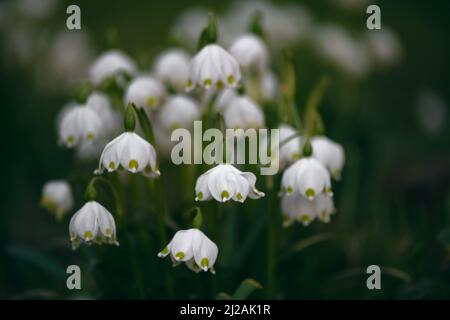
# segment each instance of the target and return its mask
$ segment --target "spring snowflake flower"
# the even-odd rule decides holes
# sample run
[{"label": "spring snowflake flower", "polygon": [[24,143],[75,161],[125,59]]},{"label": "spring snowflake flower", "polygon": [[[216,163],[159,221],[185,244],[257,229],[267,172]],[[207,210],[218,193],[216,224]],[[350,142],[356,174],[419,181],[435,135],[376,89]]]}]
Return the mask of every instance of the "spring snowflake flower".
[{"label": "spring snowflake flower", "polygon": [[268,51],[266,46],[262,40],[258,37],[250,34],[246,34],[237,38],[234,42],[229,49],[229,51],[236,59],[242,68],[247,69],[253,67],[260,71],[265,70],[267,66],[268,62]]},{"label": "spring snowflake flower", "polygon": [[121,126],[121,116],[112,106],[109,99],[105,94],[99,92],[93,91],[88,97],[86,103],[87,107],[95,111],[100,117],[102,121],[102,125],[106,136],[110,136],[116,134],[119,130]]},{"label": "spring snowflake flower", "polygon": [[113,244],[117,245],[119,244],[116,239],[116,225],[113,217],[109,211],[96,201],[89,201],[74,214],[70,221],[69,230],[73,250],[77,249],[81,243],[85,242],[89,244],[93,243],[98,244]]},{"label": "spring snowflake flower", "polygon": [[282,182],[282,192],[288,196],[294,194],[300,194],[312,201],[317,195],[323,194],[332,195],[330,174],[327,170],[317,159],[310,157],[306,157],[299,160],[286,169],[283,174],[281,184]]},{"label": "spring snowflake flower", "polygon": [[234,88],[241,79],[241,74],[239,65],[236,59],[228,52],[218,45],[214,44],[210,44],[202,48],[191,61],[189,69],[189,79],[187,83],[187,91],[192,90],[197,85],[206,89],[216,88],[216,89],[220,90],[226,87]]},{"label": "spring snowflake flower", "polygon": [[265,119],[264,114],[260,107],[252,100],[247,96],[239,96],[233,100],[223,112],[224,120],[226,127],[235,129],[238,128],[246,129],[251,128],[259,128],[264,127]]},{"label": "spring snowflake flower", "polygon": [[59,127],[59,137],[61,142],[68,147],[73,147],[84,141],[93,141],[99,138],[103,133],[103,124],[99,115],[93,110],[85,105],[78,105],[67,111],[62,117]]},{"label": "spring snowflake flower", "polygon": [[196,195],[195,201],[205,201],[213,198],[219,202],[225,202],[231,199],[238,202],[244,202],[246,198],[257,199],[264,196],[263,192],[257,190],[255,186],[256,180],[256,176],[250,172],[242,172],[230,164],[220,164],[209,170],[197,178],[195,189]]},{"label": "spring snowflake flower", "polygon": [[187,96],[181,95],[177,95],[170,97],[166,103],[163,107],[159,115],[159,122],[163,129],[167,131],[176,128],[189,128],[193,126],[193,121],[199,119],[201,115],[199,108],[195,100]]},{"label": "spring snowflake flower", "polygon": [[163,87],[161,83],[157,80],[151,77],[145,76],[141,76],[132,81],[129,86],[126,92],[125,97],[125,104],[134,103],[138,107],[143,108],[147,108],[152,109],[160,105],[163,99],[165,92]]},{"label": "spring snowflake flower", "polygon": [[172,86],[178,90],[183,90],[188,80],[189,73],[189,69],[190,57],[184,50],[178,49],[169,49],[160,54],[156,59],[154,68],[156,76],[164,83],[166,83]]},{"label": "spring snowflake flower", "polygon": [[94,85],[100,85],[105,79],[113,77],[116,78],[122,74],[126,74],[130,76],[134,75],[137,69],[133,60],[122,52],[118,50],[111,50],[106,52],[105,52],[97,58],[91,66],[89,72],[90,79]]},{"label": "spring snowflake flower", "polygon": [[100,159],[99,168],[94,172],[97,174],[101,174],[105,169],[110,172],[123,168],[132,173],[142,172],[145,176],[152,177],[156,177],[160,175],[160,173],[156,165],[156,152],[154,148],[151,144],[134,132],[124,132],[106,145],[101,155]]},{"label": "spring snowflake flower", "polygon": [[162,251],[158,253],[158,257],[163,258],[170,254],[175,266],[181,262],[185,262],[188,268],[196,272],[203,270],[205,272],[209,270],[214,274],[215,272],[213,267],[216,261],[218,253],[218,246],[206,236],[203,232],[198,229],[192,228],[194,229],[182,230],[178,231],[170,242]]},{"label": "spring snowflake flower", "polygon": [[221,112],[225,110],[231,103],[232,101],[238,97],[236,90],[229,88],[225,88],[227,89],[222,90],[218,96],[214,103],[214,107],[216,111]]},{"label": "spring snowflake flower", "polygon": [[55,214],[57,219],[61,220],[66,213],[72,209],[73,205],[73,198],[72,191],[70,185],[66,181],[62,180],[55,180],[46,182],[43,188],[41,200],[41,205],[51,212]]},{"label": "spring snowflake flower", "polygon": [[345,160],[345,155],[343,147],[339,144],[325,137],[318,136],[313,138],[311,142],[313,150],[313,157],[320,161],[330,172],[334,178],[339,179],[341,171],[343,167]]},{"label": "spring snowflake flower", "polygon": [[295,221],[301,222],[304,226],[308,226],[313,220],[317,218],[321,221],[327,223],[330,221],[330,215],[335,212],[333,198],[323,194],[317,196],[314,200],[310,200],[299,194],[295,194],[293,195],[283,196],[281,200],[281,207],[284,218],[284,226],[289,226]]}]

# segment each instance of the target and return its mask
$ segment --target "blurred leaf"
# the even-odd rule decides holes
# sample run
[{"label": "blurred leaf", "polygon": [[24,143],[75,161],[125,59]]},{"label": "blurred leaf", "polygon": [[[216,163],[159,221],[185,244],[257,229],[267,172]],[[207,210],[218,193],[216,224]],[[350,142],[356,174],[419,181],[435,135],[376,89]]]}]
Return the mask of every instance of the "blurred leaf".
[{"label": "blurred leaf", "polygon": [[231,300],[232,298],[229,294],[222,292],[218,294],[216,298],[216,300]]},{"label": "blurred leaf", "polygon": [[329,232],[325,232],[327,233],[323,233],[311,236],[307,238],[300,241],[293,245],[292,249],[287,252],[286,254],[281,257],[281,260],[283,260],[295,253],[303,250],[315,244],[325,241],[330,240],[334,237],[333,233]]},{"label": "blurred leaf", "polygon": [[66,277],[66,273],[63,267],[50,257],[42,253],[36,252],[35,250],[27,248],[23,248],[15,246],[10,246],[6,248],[6,253],[17,259],[22,261],[33,265],[39,268],[49,274],[58,278],[63,279]]},{"label": "blurred leaf", "polygon": [[262,287],[260,283],[253,279],[245,279],[241,284],[235,292],[232,297],[232,299],[237,300],[243,300],[247,298],[254,290],[263,288]]}]

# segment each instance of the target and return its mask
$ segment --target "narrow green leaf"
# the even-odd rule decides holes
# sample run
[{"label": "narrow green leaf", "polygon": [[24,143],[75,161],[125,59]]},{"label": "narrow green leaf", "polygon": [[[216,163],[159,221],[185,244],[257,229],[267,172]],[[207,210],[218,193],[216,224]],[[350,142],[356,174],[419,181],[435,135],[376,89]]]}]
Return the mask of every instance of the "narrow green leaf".
[{"label": "narrow green leaf", "polygon": [[260,283],[253,279],[245,279],[241,284],[235,292],[232,297],[232,299],[237,300],[244,300],[250,296],[250,294],[254,292],[254,290],[263,288],[262,287]]}]

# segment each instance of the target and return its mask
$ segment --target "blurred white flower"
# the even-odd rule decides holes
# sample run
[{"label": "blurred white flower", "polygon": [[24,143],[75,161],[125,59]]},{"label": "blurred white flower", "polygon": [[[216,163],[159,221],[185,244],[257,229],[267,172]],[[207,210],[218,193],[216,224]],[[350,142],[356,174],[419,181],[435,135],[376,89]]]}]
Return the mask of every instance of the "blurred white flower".
[{"label": "blurred white flower", "polygon": [[54,11],[57,7],[57,0],[15,0],[16,4],[17,12],[25,17],[32,19],[43,19],[49,17]]},{"label": "blurred white flower", "polygon": [[120,82],[121,82],[119,78],[122,74],[126,74],[130,76],[134,75],[136,72],[136,66],[133,60],[122,52],[118,50],[109,50],[100,55],[94,62],[90,67],[89,72],[90,79],[94,85],[100,85],[105,79],[113,77]]},{"label": "blurred white flower", "polygon": [[192,128],[194,120],[198,120],[201,116],[199,108],[195,100],[189,96],[181,95],[175,95],[168,98],[166,103],[163,107],[159,114],[159,122],[163,129],[167,131],[172,130],[176,128]]},{"label": "blurred white flower", "polygon": [[[232,101],[238,97],[238,95],[235,89],[227,88],[223,89],[218,95],[216,100],[214,102],[214,110],[220,112],[224,110],[229,106]],[[207,91],[208,94],[210,94],[210,91]]]},{"label": "blurred white flower", "polygon": [[73,197],[71,188],[67,181],[63,180],[53,180],[45,183],[43,187],[42,195],[41,200],[41,205],[49,211],[56,215],[57,220],[61,220],[66,213],[72,209],[73,205]]},{"label": "blurred white flower", "polygon": [[124,132],[106,145],[101,155],[98,168],[95,173],[98,174],[102,173],[105,169],[110,172],[123,168],[132,173],[142,172],[146,176],[155,178],[160,175],[160,173],[156,166],[156,152],[154,148],[151,144],[134,132]]},{"label": "blurred white flower", "polygon": [[310,157],[306,157],[299,160],[286,169],[283,174],[281,183],[282,185],[282,192],[287,196],[294,194],[300,194],[312,201],[320,194],[332,195],[331,186],[330,175],[326,168],[317,159]]},{"label": "blurred white flower", "polygon": [[168,49],[159,55],[156,59],[154,67],[155,73],[158,78],[164,83],[167,83],[172,86],[179,91],[184,90],[185,87],[188,80],[189,73],[189,69],[190,57],[186,51],[179,49]]},{"label": "blurred white flower", "polygon": [[190,62],[189,73],[189,79],[187,85],[187,90],[192,90],[197,85],[206,89],[216,88],[220,90],[226,87],[234,88],[241,79],[241,74],[239,65],[235,58],[220,46],[215,44],[207,45],[198,52]]},{"label": "blurred white flower", "polygon": [[313,157],[320,161],[330,172],[330,173],[334,178],[339,179],[345,162],[345,155],[343,147],[339,144],[325,137],[321,136],[317,136],[312,138],[311,142],[313,150]]},{"label": "blurred white flower", "polygon": [[184,46],[190,50],[194,50],[197,46],[198,40],[203,29],[208,23],[208,10],[204,8],[200,8],[191,8],[185,11],[178,17],[176,22],[171,32],[173,37],[178,41],[182,43]]},{"label": "blurred white flower", "polygon": [[416,110],[419,123],[426,132],[431,135],[438,135],[442,133],[445,129],[448,119],[448,105],[444,98],[434,91],[430,89],[426,89],[421,91],[418,96],[416,106]]},{"label": "blurred white flower", "polygon": [[124,100],[125,106],[129,103],[134,103],[137,107],[147,109],[151,109],[155,108],[161,104],[165,93],[164,88],[161,83],[157,80],[151,77],[147,76],[140,76],[132,81],[128,87],[127,91],[126,91]]},{"label": "blurred white flower", "polygon": [[250,34],[246,34],[237,38],[233,43],[229,49],[229,51],[236,59],[242,68],[247,69],[252,68],[252,67],[261,72],[267,68],[268,62],[268,57],[269,53],[267,48],[263,41],[258,37],[254,35]]},{"label": "blurred white flower", "polygon": [[119,244],[116,239],[116,225],[113,217],[109,211],[96,201],[89,201],[74,214],[70,221],[69,230],[73,250],[77,249],[81,243],[110,244],[118,245]]},{"label": "blurred white flower", "polygon": [[67,111],[63,116],[59,129],[59,138],[60,142],[68,147],[72,147],[77,145],[83,141],[93,141],[100,138],[103,134],[103,130],[102,121],[98,114],[93,110],[85,105],[78,105]]},{"label": "blurred white flower", "polygon": [[397,35],[391,30],[383,26],[382,30],[371,30],[366,33],[366,39],[369,51],[376,65],[383,67],[387,67],[395,64],[399,62],[401,58],[402,54],[402,47],[399,39]]},{"label": "blurred white flower", "polygon": [[264,127],[265,119],[264,114],[260,107],[253,101],[247,96],[241,96],[234,98],[228,106],[223,112],[224,121],[227,128],[234,128],[232,129],[240,128],[244,129],[253,128],[260,128]]},{"label": "blurred white flower", "polygon": [[328,63],[332,64],[351,76],[358,77],[366,75],[370,68],[370,56],[367,46],[363,43],[352,38],[345,29],[337,25],[324,25],[316,29],[314,37],[315,43],[314,43],[317,54]]},{"label": "blurred white flower", "polygon": [[202,270],[205,272],[209,270],[214,274],[214,267],[218,254],[218,246],[212,241],[199,229],[192,228],[187,230],[181,230],[176,233],[170,242],[162,251],[158,253],[158,257],[163,258],[170,254],[175,266],[181,262],[185,262],[188,268],[195,272],[198,272]]},{"label": "blurred white flower", "polygon": [[[289,164],[297,160],[301,157],[301,138],[298,136],[292,138],[293,136],[298,134],[296,130],[290,126],[284,124],[280,126],[279,139],[281,146],[279,150],[280,167],[284,167]],[[282,145],[283,141],[288,141],[283,144]]]},{"label": "blurred white flower", "polygon": [[257,190],[255,186],[256,180],[256,176],[250,172],[242,172],[230,164],[220,164],[198,177],[195,188],[196,196],[195,201],[205,201],[213,198],[219,202],[225,202],[231,199],[238,202],[244,202],[246,198],[257,199],[265,195],[263,192]]},{"label": "blurred white flower", "polygon": [[93,110],[98,114],[102,121],[102,125],[105,132],[105,135],[109,137],[118,133],[121,128],[121,117],[120,113],[115,110],[112,106],[108,97],[104,94],[100,92],[94,91],[88,97],[86,103],[87,107]]},{"label": "blurred white flower", "polygon": [[261,79],[261,88],[260,90],[263,100],[276,100],[279,90],[278,91],[279,82],[277,78],[274,73],[269,70],[263,74],[263,75]]},{"label": "blurred white flower", "polygon": [[291,225],[295,221],[301,222],[304,226],[308,226],[313,220],[317,218],[321,221],[327,223],[330,221],[330,215],[334,213],[335,211],[334,205],[332,197],[322,194],[318,196],[313,200],[309,200],[300,194],[283,196],[281,200],[281,208],[284,219],[284,227]]}]

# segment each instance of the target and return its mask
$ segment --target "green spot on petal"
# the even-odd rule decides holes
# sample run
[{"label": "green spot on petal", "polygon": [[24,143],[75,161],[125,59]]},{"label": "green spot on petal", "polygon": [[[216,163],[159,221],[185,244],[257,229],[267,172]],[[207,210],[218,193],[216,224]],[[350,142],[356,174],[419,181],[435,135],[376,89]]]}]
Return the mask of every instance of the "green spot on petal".
[{"label": "green spot on petal", "polygon": [[138,163],[138,161],[136,160],[132,160],[128,163],[130,164],[128,165],[130,170],[137,170],[139,166]]},{"label": "green spot on petal", "polygon": [[233,85],[235,81],[235,79],[233,75],[231,73],[229,76],[228,74],[227,81],[228,85]]},{"label": "green spot on petal", "polygon": [[93,239],[93,235],[91,231],[86,231],[83,236],[85,237],[83,238],[87,241],[91,240]]},{"label": "green spot on petal", "polygon": [[179,252],[175,255],[178,260],[181,260],[185,257],[185,253],[183,252]]},{"label": "green spot on petal", "polygon": [[307,215],[302,215],[299,217],[299,221],[305,226],[309,225],[311,221],[311,218]]},{"label": "green spot on petal", "polygon": [[94,134],[90,132],[89,132],[86,137],[87,140],[90,141],[94,140]]},{"label": "green spot on petal", "polygon": [[201,267],[204,268],[208,268],[209,264],[209,260],[207,258],[203,258],[201,261]]},{"label": "green spot on petal", "polygon": [[305,193],[306,197],[309,199],[313,199],[315,195],[315,191],[311,188],[308,188]]},{"label": "green spot on petal", "polygon": [[114,162],[110,162],[108,166],[110,168],[108,169],[114,170],[115,168],[115,163]]},{"label": "green spot on petal", "polygon": [[154,107],[156,106],[156,102],[157,102],[156,98],[152,96],[151,96],[149,97],[148,97],[147,101],[147,105],[150,107]]},{"label": "green spot on petal", "polygon": [[290,186],[288,186],[287,189],[287,193],[289,193],[289,194],[293,192],[293,188]]},{"label": "green spot on petal", "polygon": [[241,193],[237,193],[237,195],[236,196],[239,201],[240,201],[244,198],[243,197]]},{"label": "green spot on petal", "polygon": [[169,252],[169,250],[167,246],[160,252],[160,253],[164,255],[168,254]]},{"label": "green spot on petal", "polygon": [[208,88],[212,85],[212,80],[210,79],[205,79],[204,81],[204,85],[207,89]]},{"label": "green spot on petal", "polygon": [[218,82],[217,80],[216,86],[218,90],[222,90],[224,88],[224,84],[220,79]]},{"label": "green spot on petal", "polygon": [[198,200],[202,200],[203,198],[203,193],[202,192],[198,192],[197,197]]},{"label": "green spot on petal", "polygon": [[225,190],[223,190],[221,194],[221,197],[224,201],[224,199],[228,199],[229,197],[229,192]]},{"label": "green spot on petal", "polygon": [[72,145],[74,142],[74,137],[72,136],[68,136],[67,139],[67,143],[68,145]]},{"label": "green spot on petal", "polygon": [[108,238],[111,234],[112,233],[110,228],[106,228],[105,230],[105,234]]}]

